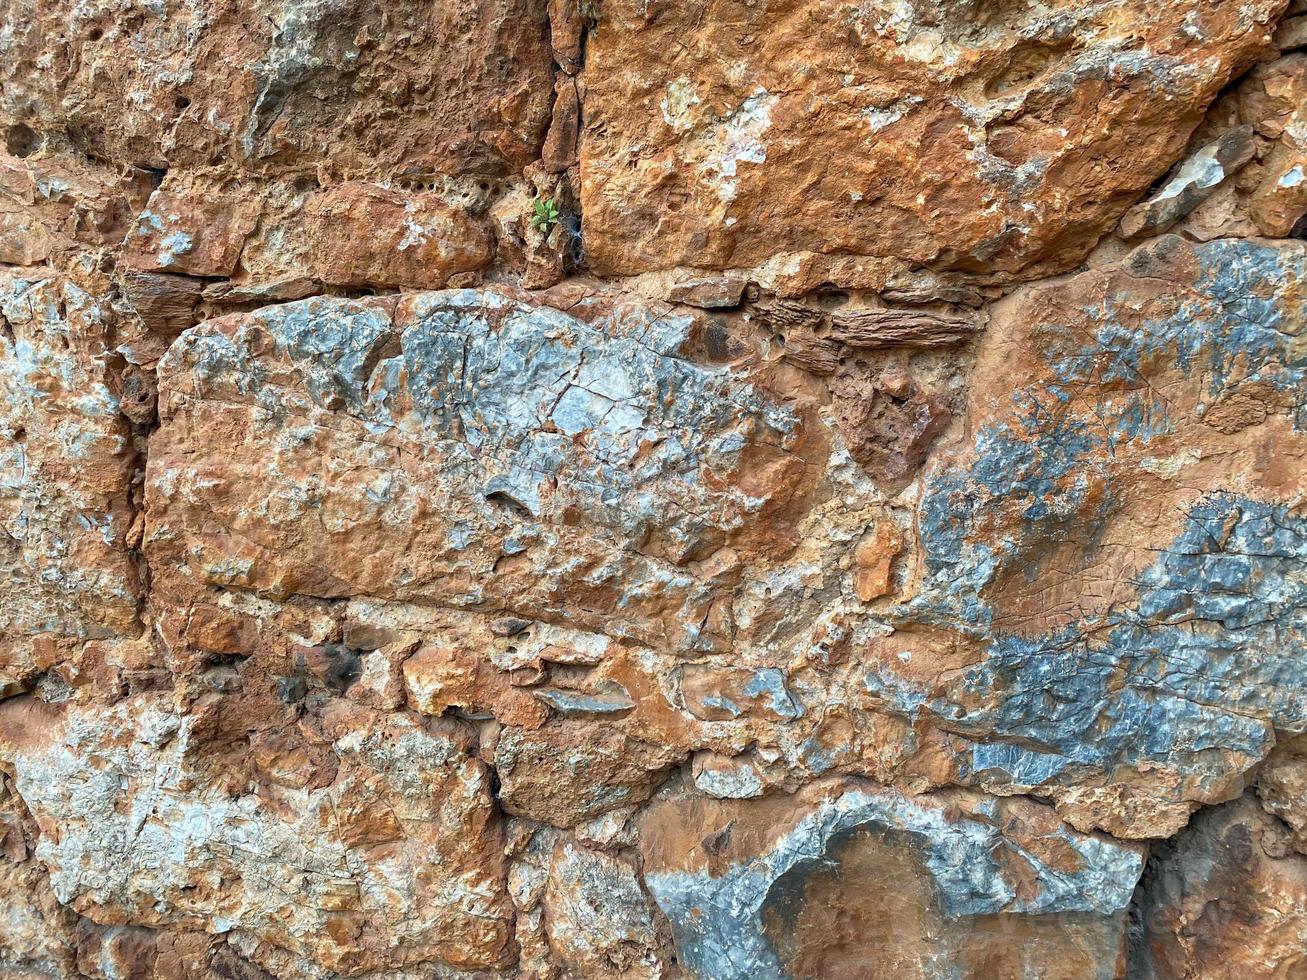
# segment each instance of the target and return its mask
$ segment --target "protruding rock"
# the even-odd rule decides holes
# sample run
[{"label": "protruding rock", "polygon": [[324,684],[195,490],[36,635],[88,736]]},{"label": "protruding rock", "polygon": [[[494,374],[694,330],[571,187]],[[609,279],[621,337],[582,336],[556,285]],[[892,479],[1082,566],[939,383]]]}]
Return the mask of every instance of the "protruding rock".
[{"label": "protruding rock", "polygon": [[707,309],[727,309],[737,307],[741,304],[749,285],[748,280],[742,277],[727,276],[701,277],[679,281],[669,289],[667,298],[672,301]]},{"label": "protruding rock", "polygon": [[1204,147],[1185,161],[1175,174],[1150,198],[1128,211],[1121,221],[1120,230],[1123,237],[1132,238],[1156,235],[1166,231],[1214,192],[1220,185],[1253,159],[1255,148],[1253,126],[1245,125],[1231,130],[1214,143]]},{"label": "protruding rock", "polygon": [[890,521],[881,521],[868,531],[855,553],[856,571],[856,590],[859,598],[866,603],[888,594],[892,588],[892,571],[894,561],[903,548],[903,537]]},{"label": "protruding rock", "polygon": [[626,735],[621,728],[607,723],[559,721],[537,731],[504,728],[495,749],[495,767],[501,782],[500,799],[506,811],[560,826],[573,826],[616,808],[642,803],[650,797],[668,769],[678,760],[675,750],[638,741]]},{"label": "protruding rock", "polygon": [[543,903],[549,942],[563,969],[580,976],[654,980],[665,975],[660,958],[660,944],[645,894],[639,884],[634,863],[563,840],[554,847]]},{"label": "protruding rock", "polygon": [[1277,747],[1258,772],[1256,787],[1257,796],[1263,808],[1283,822],[1292,833],[1292,845],[1302,854],[1307,855],[1307,736],[1300,736]]}]

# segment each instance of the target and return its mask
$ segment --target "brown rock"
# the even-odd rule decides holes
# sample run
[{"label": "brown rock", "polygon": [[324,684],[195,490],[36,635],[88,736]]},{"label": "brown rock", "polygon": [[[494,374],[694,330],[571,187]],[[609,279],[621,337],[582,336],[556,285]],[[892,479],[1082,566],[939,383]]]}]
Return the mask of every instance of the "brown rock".
[{"label": "brown rock", "polygon": [[505,811],[564,827],[574,826],[618,807],[637,805],[648,799],[678,756],[674,750],[633,740],[616,726],[599,722],[557,722],[538,731],[504,728],[495,750],[494,764],[501,780],[500,799]]},{"label": "brown rock", "polygon": [[551,46],[555,62],[566,73],[575,74],[581,66],[583,36],[586,28],[586,22],[581,10],[582,3],[578,0],[549,0],[548,7]]},{"label": "brown rock", "polygon": [[165,180],[140,213],[125,242],[124,259],[129,268],[139,271],[170,272],[202,277],[221,277],[234,275],[245,243],[257,221],[248,207],[239,187],[223,187],[183,177]]},{"label": "brown rock", "polygon": [[493,251],[489,230],[462,205],[450,202],[444,194],[352,181],[294,197],[290,204],[271,199],[259,232],[248,241],[242,256],[245,281],[272,282],[308,277],[329,285],[427,288],[443,286],[455,275],[479,270],[489,263]]},{"label": "brown rock", "polygon": [[1307,943],[1307,858],[1285,850],[1283,828],[1247,796],[1196,815],[1192,824],[1172,841],[1163,844],[1149,862],[1138,906],[1142,931],[1135,957],[1139,977],[1294,976],[1302,971]]},{"label": "brown rock", "polygon": [[[965,633],[977,626],[994,639],[963,669],[913,681],[915,652],[885,662],[869,683],[915,718],[923,695],[946,729],[985,742],[992,722],[1022,740],[1020,745],[975,749],[968,763],[980,785],[998,793],[1039,786],[1077,827],[1102,827],[1119,836],[1170,836],[1199,805],[1218,803],[1242,792],[1245,773],[1271,751],[1274,729],[1300,731],[1295,666],[1285,660],[1281,627],[1297,631],[1297,599],[1269,600],[1282,587],[1297,596],[1298,525],[1288,510],[1303,481],[1299,359],[1279,325],[1302,320],[1303,245],[1223,241],[1196,247],[1166,236],[1117,264],[1053,285],[1021,291],[996,309],[974,377],[968,416],[974,435],[954,454],[939,456],[917,507],[917,533],[924,579],[901,624],[934,624],[942,608]],[[1219,406],[1258,393],[1264,410],[1231,426]],[[1251,589],[1248,607],[1238,592],[1211,591],[1224,570]],[[1086,744],[1122,746],[1103,757],[1080,752]],[[1216,732],[1209,752],[1195,732]],[[1294,528],[1272,544],[1280,520]],[[1175,673],[1177,663],[1192,663],[1195,673]]]},{"label": "brown rock", "polygon": [[886,521],[877,524],[866,534],[855,552],[856,570],[856,591],[860,600],[868,602],[888,594],[892,588],[892,567],[903,546],[902,536],[892,524]]},{"label": "brown rock", "polygon": [[[391,300],[311,301],[209,322],[183,336],[160,368],[160,431],[153,437],[147,475],[146,551],[159,575],[192,579],[220,588],[254,588],[266,595],[371,596],[381,600],[543,612],[582,600],[592,613],[572,619],[573,626],[617,633],[615,615],[629,623],[629,636],[697,645],[713,594],[723,588],[663,569],[711,555],[730,542],[750,553],[780,556],[794,546],[793,532],[816,472],[802,460],[821,451],[806,439],[805,422],[760,392],[739,387],[730,376],[657,352],[663,334],[647,343],[603,332],[561,312],[488,293],[412,295],[397,307]],[[711,521],[683,509],[690,499],[648,496],[651,489],[692,475]],[[686,412],[703,420],[688,436],[661,434],[662,419],[683,421]],[[314,421],[289,440],[283,414]],[[606,493],[624,486],[635,510],[618,508]],[[589,479],[598,466],[615,475],[607,491]],[[682,318],[658,327],[668,336],[691,326]],[[302,520],[310,512],[322,515],[321,530],[310,530]],[[448,316],[460,325],[454,332],[433,329]],[[634,526],[628,515],[652,507]],[[521,367],[499,370],[502,357]]]},{"label": "brown rock", "polygon": [[804,710],[787,687],[784,673],[776,669],[751,670],[746,668],[720,667],[704,664],[689,664],[681,669],[679,678],[681,694],[689,713],[702,720],[721,721],[736,718],[744,714],[755,715],[777,721],[789,721],[801,716]]},{"label": "brown rock", "polygon": [[509,675],[489,668],[477,654],[465,646],[428,646],[421,648],[403,663],[402,670],[408,705],[422,714],[438,716],[454,707],[473,717],[495,717],[507,723],[535,727],[544,721],[547,713],[527,695],[513,688]]},{"label": "brown rock", "polygon": [[84,919],[78,928],[78,970],[87,977],[106,978],[146,978],[155,976],[155,963],[157,952],[157,935],[153,930],[119,926],[99,927]]},{"label": "brown rock", "polygon": [[952,413],[940,392],[934,391],[905,372],[890,368],[886,380],[869,377],[855,362],[851,371],[846,364],[832,385],[834,405],[839,413],[839,424],[852,455],[874,479],[892,491],[906,485],[922,466],[935,442],[952,420]]},{"label": "brown rock", "polygon": [[[586,47],[586,123],[580,159],[588,261],[602,274],[627,274],[682,265],[704,268],[756,267],[795,253],[844,253],[1009,276],[1065,268],[1077,262],[1135,198],[1171,165],[1207,103],[1264,45],[1285,3],[1273,0],[1238,9],[1183,2],[1160,7],[1136,0],[1112,9],[1080,5],[943,10],[933,2],[814,10],[791,2],[739,10],[733,4],[654,9],[632,0],[604,0],[602,20]],[[828,280],[839,284],[849,273],[827,259]]]},{"label": "brown rock", "polygon": [[561,74],[555,83],[555,100],[550,125],[542,151],[541,159],[546,173],[563,173],[576,164],[578,145],[581,108],[576,79]]},{"label": "brown rock", "polygon": [[[1144,860],[1141,850],[1068,831],[1045,806],[1012,800],[989,812],[971,796],[907,798],[869,785],[815,784],[795,796],[724,802],[692,796],[674,796],[647,807],[639,826],[647,887],[668,919],[686,967],[696,976],[727,979],[767,975],[807,978],[856,975],[871,962],[905,976],[1003,977],[1030,975],[1071,978],[1120,976],[1124,960],[1126,909]],[[1081,892],[1073,883],[1092,881],[1096,884]]]},{"label": "brown rock", "polygon": [[1295,977],[1304,967],[1307,691],[1307,356],[1304,349],[1307,55],[1292,51],[1307,1],[870,0],[853,5],[484,0],[435,4],[16,0],[0,12],[0,977],[164,980],[698,978]]},{"label": "brown rock", "polygon": [[739,306],[743,299],[749,284],[747,279],[721,275],[720,277],[703,277],[686,280],[676,283],[668,292],[667,298],[672,301],[707,309],[727,309]]},{"label": "brown rock", "polygon": [[8,776],[0,772],[0,974],[12,966],[30,968],[33,979],[72,974],[76,967],[78,941],[75,915],[59,903],[52,891],[46,870],[27,844],[29,840],[35,845],[40,833]]},{"label": "brown rock", "polygon": [[122,286],[128,308],[139,320],[143,329],[155,338],[155,344],[143,350],[134,360],[145,363],[156,360],[165,352],[168,345],[183,331],[197,323],[197,309],[204,286],[203,280],[184,275],[129,269],[122,272]]},{"label": "brown rock", "polygon": [[1292,236],[1307,213],[1307,181],[1300,179],[1307,165],[1307,54],[1296,53],[1257,67],[1214,106],[1194,139],[1207,139],[1222,126],[1252,126],[1256,133],[1256,159],[1241,171],[1237,180],[1224,182],[1179,225],[1177,229],[1202,240],[1235,235]]},{"label": "brown rock", "polygon": [[1167,230],[1209,196],[1224,182],[1252,159],[1256,150],[1252,126],[1244,125],[1231,130],[1216,141],[1185,160],[1178,170],[1153,196],[1130,209],[1122,219],[1119,231],[1126,239],[1158,234]]},{"label": "brown rock", "polygon": [[518,0],[452,5],[436,11],[392,10],[383,4],[253,7],[239,0],[226,0],[202,11],[171,0],[160,7],[74,8],[72,4],[14,5],[3,11],[3,96],[0,107],[13,135],[16,125],[33,135],[17,141],[66,140],[99,160],[175,169],[219,164],[250,171],[326,166],[347,173],[501,173],[519,169],[534,158],[547,121],[551,82],[545,4]]},{"label": "brown rock", "polygon": [[1282,821],[1292,832],[1292,844],[1300,853],[1307,854],[1307,737],[1300,736],[1276,747],[1258,772],[1256,787],[1258,797],[1264,809]]},{"label": "brown rock", "polygon": [[150,189],[143,172],[134,171],[121,175],[74,155],[47,151],[16,154],[0,154],[0,262],[18,265],[67,262],[78,248],[108,248],[120,242],[135,213],[143,206]]}]

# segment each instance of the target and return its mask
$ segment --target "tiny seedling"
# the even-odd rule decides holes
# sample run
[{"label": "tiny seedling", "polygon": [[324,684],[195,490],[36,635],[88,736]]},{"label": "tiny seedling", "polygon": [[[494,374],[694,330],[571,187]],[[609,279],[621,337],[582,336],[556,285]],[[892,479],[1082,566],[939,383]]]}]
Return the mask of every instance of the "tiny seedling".
[{"label": "tiny seedling", "polygon": [[560,216],[557,204],[554,198],[538,198],[533,203],[534,212],[531,218],[531,223],[533,227],[547,235],[558,222]]}]

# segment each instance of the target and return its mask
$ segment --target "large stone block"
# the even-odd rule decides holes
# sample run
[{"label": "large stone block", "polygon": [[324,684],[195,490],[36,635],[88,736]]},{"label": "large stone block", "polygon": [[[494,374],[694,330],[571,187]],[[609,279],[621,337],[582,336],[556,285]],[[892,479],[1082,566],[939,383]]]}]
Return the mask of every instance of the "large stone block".
[{"label": "large stone block", "polygon": [[257,590],[270,595],[353,596],[518,611],[530,619],[561,619],[677,649],[700,642],[704,606],[722,586],[697,571],[697,563],[730,547],[777,559],[791,549],[817,472],[808,460],[819,456],[820,435],[804,417],[721,368],[701,366],[678,355],[693,322],[685,316],[627,328],[613,319],[592,325],[556,310],[489,292],[458,291],[359,301],[311,300],[208,323],[184,335],[159,367],[161,428],[152,441],[147,477],[147,555],[161,576],[182,573],[206,584]]},{"label": "large stone block", "polygon": [[964,643],[964,660],[899,661],[891,656],[897,636],[883,640],[884,660],[867,672],[866,683],[886,704],[976,741],[962,767],[975,782],[996,791],[1050,794],[1076,823],[1130,836],[1169,836],[1183,825],[1191,808],[1239,794],[1244,773],[1272,749],[1275,730],[1300,732],[1307,724],[1302,651],[1307,632],[1307,526],[1297,509],[1307,470],[1307,406],[1302,343],[1307,247],[1224,240],[1196,247],[1169,236],[1109,268],[1019,293],[998,307],[977,370],[970,411],[975,436],[929,472],[918,512],[920,588],[898,613],[901,632],[944,628]]},{"label": "large stone block", "polygon": [[112,314],[107,304],[58,275],[43,270],[9,271],[0,276],[0,690],[54,665],[63,654],[89,640],[131,639],[141,632],[137,614],[143,588],[130,550],[139,532],[131,490],[138,454],[127,418],[121,413],[118,377],[112,363]]},{"label": "large stone block", "polygon": [[357,974],[435,963],[471,970],[505,965],[511,928],[500,834],[485,768],[456,737],[427,730],[402,714],[385,718],[340,706],[326,717],[325,754],[306,779],[288,766],[305,748],[285,729],[282,750],[236,752],[214,739],[206,711],[177,712],[167,696],[141,695],[114,705],[55,709],[24,698],[0,705],[0,759],[15,772],[15,787],[42,831],[35,855],[49,868],[49,884],[61,903],[97,921],[236,934],[288,957],[296,975]]},{"label": "large stone block", "polygon": [[1024,800],[997,803],[966,795],[912,798],[856,782],[813,784],[795,797],[742,803],[673,796],[651,804],[640,819],[640,845],[648,888],[671,923],[683,961],[695,976],[726,980],[760,977],[820,978],[861,975],[874,962],[878,974],[925,978],[1000,977],[1115,978],[1124,962],[1127,905],[1143,865],[1142,848],[1068,831],[1048,808]]},{"label": "large stone block", "polygon": [[595,269],[616,275],[681,265],[714,269],[771,265],[773,275],[793,275],[808,261],[815,267],[806,282],[882,286],[889,259],[1007,279],[1072,266],[1178,156],[1209,103],[1232,76],[1256,57],[1285,5],[1282,0],[1237,4],[1127,2],[1123,3],[910,2],[816,5],[795,0],[748,5],[722,0],[678,5],[640,0],[607,0],[587,46],[581,173],[586,254]]},{"label": "large stone block", "polygon": [[27,154],[48,138],[65,139],[97,159],[162,169],[222,165],[245,171],[312,170],[322,163],[350,173],[504,173],[516,171],[534,159],[544,136],[554,87],[544,0],[454,0],[420,8],[334,0],[281,4],[244,0],[92,3],[88,5],[18,1],[0,11],[0,59],[4,81],[0,112],[10,145]]}]

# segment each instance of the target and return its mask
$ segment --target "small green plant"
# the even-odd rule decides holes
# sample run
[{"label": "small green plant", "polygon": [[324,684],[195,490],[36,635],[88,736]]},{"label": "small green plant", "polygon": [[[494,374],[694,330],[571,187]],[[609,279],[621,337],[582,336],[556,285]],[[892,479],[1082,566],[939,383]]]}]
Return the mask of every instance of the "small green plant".
[{"label": "small green plant", "polygon": [[531,218],[531,223],[533,227],[547,235],[558,222],[560,215],[556,201],[552,196],[548,198],[537,198],[533,203],[533,214]]}]

